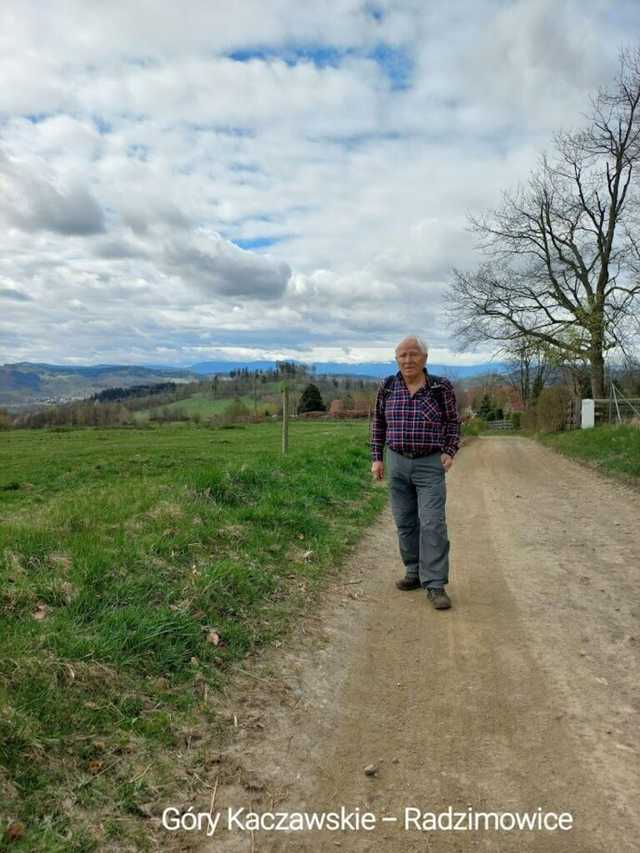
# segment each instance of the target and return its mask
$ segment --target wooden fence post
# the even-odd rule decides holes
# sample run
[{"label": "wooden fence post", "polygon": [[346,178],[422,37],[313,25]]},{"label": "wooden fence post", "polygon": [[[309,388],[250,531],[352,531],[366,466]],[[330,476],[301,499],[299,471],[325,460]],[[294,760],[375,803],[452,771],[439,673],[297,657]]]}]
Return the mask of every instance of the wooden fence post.
[{"label": "wooden fence post", "polygon": [[282,453],[286,454],[288,450],[288,416],[289,414],[288,409],[289,403],[288,384],[286,381],[282,383],[282,440]]}]

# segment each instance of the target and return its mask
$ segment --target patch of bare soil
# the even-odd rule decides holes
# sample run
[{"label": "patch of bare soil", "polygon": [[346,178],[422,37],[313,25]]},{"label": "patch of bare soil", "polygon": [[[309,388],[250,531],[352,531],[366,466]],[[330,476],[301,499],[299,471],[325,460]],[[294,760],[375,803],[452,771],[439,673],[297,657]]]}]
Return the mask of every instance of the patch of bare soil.
[{"label": "patch of bare soil", "polygon": [[[449,611],[434,611],[421,591],[399,592],[393,582],[402,573],[393,521],[388,510],[366,534],[350,561],[329,585],[321,605],[312,607],[285,645],[254,659],[220,702],[234,734],[211,776],[220,823],[213,836],[199,833],[202,851],[461,851],[623,853],[640,850],[639,780],[640,698],[638,693],[640,510],[639,494],[522,437],[480,438],[463,449],[447,479],[452,564],[449,591],[455,606]],[[437,813],[450,809],[458,812],[571,813],[571,830],[421,830],[404,824],[405,809]],[[250,812],[323,813],[341,810],[374,813],[375,829],[275,831],[228,828],[228,809]]]}]

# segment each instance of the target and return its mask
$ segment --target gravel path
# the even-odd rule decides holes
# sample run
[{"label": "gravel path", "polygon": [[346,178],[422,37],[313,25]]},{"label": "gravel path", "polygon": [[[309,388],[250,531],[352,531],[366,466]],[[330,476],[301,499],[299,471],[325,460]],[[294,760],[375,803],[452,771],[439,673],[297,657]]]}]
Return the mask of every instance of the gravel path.
[{"label": "gravel path", "polygon": [[[449,611],[434,611],[421,591],[399,592],[392,583],[402,573],[393,522],[388,509],[367,533],[349,563],[329,586],[323,603],[301,621],[288,645],[262,655],[224,700],[222,709],[237,725],[231,747],[216,759],[218,780],[214,812],[221,811],[220,826],[202,851],[439,851],[622,853],[640,850],[640,710],[638,652],[640,645],[640,498],[638,493],[522,437],[478,438],[462,450],[447,478],[452,567],[449,591],[455,606]],[[405,808],[444,813],[451,806],[455,811],[571,813],[574,827],[567,831],[430,831],[404,827]],[[288,832],[227,829],[227,807],[260,812],[336,812],[342,807],[376,815],[375,830]],[[367,765],[375,765],[375,776],[364,774]]]}]

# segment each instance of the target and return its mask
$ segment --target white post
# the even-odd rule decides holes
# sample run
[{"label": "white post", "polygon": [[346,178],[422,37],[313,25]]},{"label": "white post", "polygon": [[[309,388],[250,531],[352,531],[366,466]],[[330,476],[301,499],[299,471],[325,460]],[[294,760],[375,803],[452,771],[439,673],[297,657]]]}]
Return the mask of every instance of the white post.
[{"label": "white post", "polygon": [[595,401],[592,399],[582,399],[581,420],[581,429],[592,428],[595,426]]}]

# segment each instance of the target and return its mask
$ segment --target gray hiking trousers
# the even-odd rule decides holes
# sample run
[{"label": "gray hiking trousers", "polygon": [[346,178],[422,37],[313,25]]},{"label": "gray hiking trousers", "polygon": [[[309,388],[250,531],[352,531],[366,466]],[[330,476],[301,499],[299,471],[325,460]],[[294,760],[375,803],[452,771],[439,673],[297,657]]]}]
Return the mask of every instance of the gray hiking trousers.
[{"label": "gray hiking trousers", "polygon": [[445,513],[446,493],[445,474],[440,451],[413,459],[405,457],[387,447],[387,468],[392,512],[397,528],[400,553],[407,577],[412,578],[418,577],[423,588],[441,588],[448,583],[449,565],[449,544]]}]

